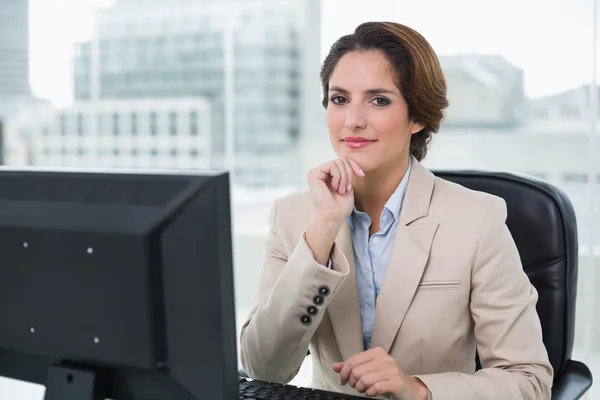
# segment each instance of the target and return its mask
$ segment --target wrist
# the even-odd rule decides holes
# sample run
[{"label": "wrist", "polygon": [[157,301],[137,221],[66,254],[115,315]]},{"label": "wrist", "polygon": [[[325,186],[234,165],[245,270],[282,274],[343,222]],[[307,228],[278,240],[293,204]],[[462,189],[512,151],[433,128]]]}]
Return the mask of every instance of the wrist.
[{"label": "wrist", "polygon": [[412,376],[411,378],[413,382],[413,392],[415,395],[415,399],[418,400],[428,400],[429,396],[429,390],[422,380],[416,377]]},{"label": "wrist", "polygon": [[337,235],[345,219],[333,219],[329,218],[316,214],[311,218],[309,222],[309,226],[313,226],[317,228],[325,233],[328,233],[332,235]]},{"label": "wrist", "polygon": [[334,243],[342,224],[342,222],[329,221],[318,218],[312,218],[309,222],[306,228],[306,234],[305,238],[308,246],[311,250],[316,262],[326,266]]}]

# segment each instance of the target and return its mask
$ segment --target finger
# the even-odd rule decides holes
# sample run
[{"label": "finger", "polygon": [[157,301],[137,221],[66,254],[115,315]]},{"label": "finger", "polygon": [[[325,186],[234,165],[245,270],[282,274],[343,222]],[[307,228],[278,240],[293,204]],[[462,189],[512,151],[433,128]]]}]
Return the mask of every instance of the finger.
[{"label": "finger", "polygon": [[353,368],[349,378],[348,383],[351,387],[355,387],[362,378],[367,375],[375,373],[379,376],[379,380],[387,379],[389,374],[388,374],[384,364],[385,360],[381,359],[373,359],[362,364],[358,365]]},{"label": "finger", "polygon": [[329,168],[329,174],[331,177],[331,185],[333,189],[337,191],[339,188],[341,178],[341,174],[340,170],[338,166],[335,162],[331,162]]},{"label": "finger", "polygon": [[307,177],[309,180],[316,179],[321,180],[327,182],[329,182],[331,178],[330,173],[331,165],[331,161],[324,163],[309,171]]},{"label": "finger", "polygon": [[365,175],[364,171],[356,161],[350,158],[346,157],[346,158],[350,164],[353,170],[354,174],[360,177],[364,177]]},{"label": "finger", "polygon": [[346,361],[343,366],[340,372],[339,371],[340,381],[340,385],[346,385],[348,382],[354,366],[353,364],[347,361]]},{"label": "finger", "polygon": [[389,379],[378,371],[373,371],[375,372],[371,372],[363,374],[353,387],[359,392],[362,393],[366,391],[377,382]]},{"label": "finger", "polygon": [[367,364],[360,364],[362,365],[355,366],[352,370],[349,376],[347,384],[351,387],[355,388],[358,381],[368,372],[364,369]]},{"label": "finger", "polygon": [[344,363],[342,362],[337,362],[339,363],[335,363],[332,365],[332,369],[337,373],[338,373],[342,370]]},{"label": "finger", "polygon": [[394,393],[396,390],[394,381],[390,380],[381,380],[376,382],[367,389],[366,394],[369,396],[375,396],[385,394]]},{"label": "finger", "polygon": [[378,353],[371,349],[364,352],[359,353],[351,357],[345,362],[343,367],[340,373],[340,384],[343,385],[347,384],[353,369],[358,366],[373,360]]},{"label": "finger", "polygon": [[341,159],[347,172],[348,180],[346,187],[347,192],[351,191],[354,178],[355,174],[354,170],[352,167],[348,158],[345,157]]},{"label": "finger", "polygon": [[345,194],[347,190],[348,180],[348,175],[347,170],[344,164],[343,160],[338,158],[334,161],[338,168],[340,172],[341,178],[339,183],[338,192],[340,194]]}]

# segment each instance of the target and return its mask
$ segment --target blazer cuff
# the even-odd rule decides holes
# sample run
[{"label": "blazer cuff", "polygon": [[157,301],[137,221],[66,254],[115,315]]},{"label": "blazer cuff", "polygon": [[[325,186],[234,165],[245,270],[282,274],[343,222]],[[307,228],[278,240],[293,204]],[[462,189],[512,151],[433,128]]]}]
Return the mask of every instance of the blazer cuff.
[{"label": "blazer cuff", "polygon": [[[339,272],[343,273],[343,269],[339,268],[333,268],[333,263],[334,265],[333,259],[334,255],[336,252],[336,244],[334,243],[331,250],[329,258],[326,265],[318,264],[329,269],[333,269]],[[303,232],[302,237],[302,239],[304,243],[304,245],[308,250],[313,260],[315,259],[311,249],[310,248],[306,240],[306,232]]]},{"label": "blazer cuff", "polygon": [[[298,282],[306,282],[315,281],[315,285],[327,285],[333,290],[340,283],[339,279],[348,275],[350,268],[343,252],[334,244],[332,248],[330,258],[332,267],[328,269],[326,265],[320,264],[316,261],[310,248],[306,242],[305,233],[303,233],[302,238],[290,256],[281,276],[283,280],[290,283],[290,287],[298,286]],[[306,268],[298,267],[305,264]]]},{"label": "blazer cuff", "polygon": [[[457,376],[452,376],[452,374],[444,373],[436,373],[438,374],[415,375],[414,377],[418,379],[425,384],[428,390],[428,400],[433,400],[441,396],[445,398],[446,395],[449,389],[456,385],[459,380]],[[449,396],[453,399],[458,397]],[[477,393],[475,390],[473,393]]]},{"label": "blazer cuff", "polygon": [[428,394],[427,395],[427,400],[432,400],[433,398],[432,393],[428,385],[422,380],[420,376],[413,376],[414,378],[419,380],[427,389]]}]

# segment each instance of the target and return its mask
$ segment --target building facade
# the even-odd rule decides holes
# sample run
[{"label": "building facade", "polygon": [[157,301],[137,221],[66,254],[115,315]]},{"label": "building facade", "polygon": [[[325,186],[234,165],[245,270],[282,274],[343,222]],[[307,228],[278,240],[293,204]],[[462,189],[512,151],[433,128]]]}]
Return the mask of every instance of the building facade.
[{"label": "building facade", "polygon": [[29,25],[28,10],[28,0],[0,0],[0,164],[4,164],[4,153],[3,138],[7,118],[16,112],[28,102],[30,94],[29,77],[29,48],[28,29]]},{"label": "building facade", "polygon": [[527,101],[524,91],[524,79],[523,70],[513,65],[499,55],[468,54],[464,55],[441,56],[440,61],[447,83],[449,105],[444,125],[451,128],[460,129],[509,129],[517,127],[525,122]]},{"label": "building facade", "polygon": [[[303,106],[304,91],[308,91],[317,98],[319,92],[318,71],[320,40],[314,40],[313,30],[318,31],[319,1],[271,0],[206,0],[198,1],[186,0],[164,1],[121,0],[113,7],[98,14],[95,40],[76,45],[73,65],[75,98],[79,102],[96,97],[102,99],[148,99],[186,97],[202,97],[210,100],[212,108],[212,150],[214,166],[230,168],[233,162],[237,178],[249,183],[278,185],[296,179],[296,175],[280,166],[297,164],[299,141],[304,119],[310,120],[310,111]],[[316,75],[308,76],[303,72],[304,60],[318,61],[311,70]]]},{"label": "building facade", "polygon": [[[7,100],[13,97],[24,97],[30,95],[29,76],[29,63],[28,14],[28,0],[0,0],[0,107],[7,106]],[[0,115],[2,115],[2,108],[0,108]]]},{"label": "building facade", "polygon": [[160,168],[209,169],[211,165],[211,108],[208,100],[195,98],[179,98],[175,99],[141,100],[104,100],[94,103],[78,102],[70,108],[60,109],[47,105],[28,109],[15,115],[8,123],[4,142],[6,149],[6,164],[54,167],[114,168]]}]

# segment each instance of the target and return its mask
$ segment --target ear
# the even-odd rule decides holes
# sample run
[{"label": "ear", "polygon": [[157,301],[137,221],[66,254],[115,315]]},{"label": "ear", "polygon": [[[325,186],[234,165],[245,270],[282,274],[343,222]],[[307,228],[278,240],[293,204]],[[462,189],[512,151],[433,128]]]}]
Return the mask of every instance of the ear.
[{"label": "ear", "polygon": [[412,135],[419,132],[423,129],[424,129],[424,125],[420,123],[412,121],[410,129],[410,134]]}]

